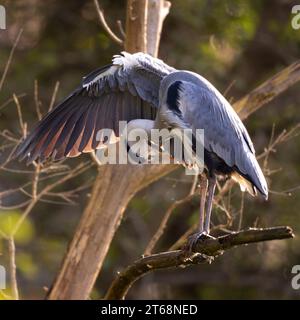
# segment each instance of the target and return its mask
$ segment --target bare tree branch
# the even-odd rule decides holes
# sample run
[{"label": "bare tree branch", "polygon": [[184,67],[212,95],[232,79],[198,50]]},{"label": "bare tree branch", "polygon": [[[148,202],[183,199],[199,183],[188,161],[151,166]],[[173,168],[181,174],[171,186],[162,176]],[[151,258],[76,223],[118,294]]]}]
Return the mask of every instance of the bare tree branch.
[{"label": "bare tree branch", "polygon": [[264,167],[268,166],[267,165],[269,154],[276,151],[275,147],[282,143],[287,141],[294,137],[298,136],[300,133],[300,123],[299,123],[294,126],[288,130],[284,129],[276,138],[274,138],[275,132],[275,126],[272,127],[272,130],[270,140],[268,145],[262,153],[257,156],[257,159],[261,160],[259,159],[265,158],[264,161]]},{"label": "bare tree branch", "polygon": [[114,33],[108,25],[105,19],[104,13],[101,9],[97,0],[94,0],[94,4],[96,8],[96,10],[98,14],[99,20],[102,26],[107,33],[113,41],[119,44],[119,45],[123,45],[123,41]]},{"label": "bare tree branch", "polygon": [[36,79],[34,82],[34,99],[36,111],[38,119],[39,120],[43,119],[42,118],[42,114],[40,108],[41,102],[39,101],[38,88],[38,82]]},{"label": "bare tree branch", "polygon": [[125,39],[126,35],[125,31],[123,27],[122,22],[121,20],[117,20],[117,24],[119,28],[120,32],[124,39]]},{"label": "bare tree branch", "polygon": [[[60,185],[66,181],[74,177],[79,175],[91,167],[91,164],[87,163],[81,163],[67,174],[56,181],[48,185],[37,194],[36,195],[32,194],[32,198],[30,202],[24,211],[14,227],[13,231],[12,232],[12,236],[15,235],[18,230],[22,224],[23,222],[32,210],[38,201],[45,195],[56,187]],[[33,193],[37,188],[38,179],[35,179],[33,183],[32,189]]]},{"label": "bare tree branch", "polygon": [[[1,110],[4,108],[12,102],[15,100],[13,98],[9,98],[8,100],[3,103],[0,107],[0,111]],[[26,96],[26,95],[25,93],[21,93],[23,94],[16,95],[18,99]]]},{"label": "bare tree branch", "polygon": [[239,212],[238,230],[239,231],[241,230],[243,221],[244,207],[244,199],[245,195],[246,194],[242,193],[241,198],[241,204]]},{"label": "bare tree branch", "polygon": [[140,258],[131,265],[126,268],[123,272],[119,273],[106,294],[105,299],[124,299],[129,289],[130,289],[134,282],[148,273],[160,269],[184,267],[196,264],[205,263],[211,263],[214,257],[218,256],[227,250],[237,246],[265,241],[293,238],[293,233],[291,227],[273,227],[275,228],[257,229],[250,229],[237,232],[217,238],[212,238],[198,241],[195,247],[195,252],[189,253],[183,250],[164,252]]},{"label": "bare tree branch", "polygon": [[26,131],[27,126],[26,123],[24,123],[23,119],[21,106],[17,97],[14,93],[13,96],[13,98],[17,108],[18,114],[18,116],[20,127],[24,138],[26,135],[26,133],[27,129]]},{"label": "bare tree branch", "polygon": [[56,98],[60,83],[61,82],[57,81],[54,88],[50,103],[48,111],[49,112],[53,109]]},{"label": "bare tree branch", "polygon": [[297,61],[284,69],[266,81],[264,83],[244,97],[236,103],[234,105],[235,110],[239,113],[239,116],[243,119],[247,118],[249,115],[258,109],[263,105],[269,102],[275,98],[278,95],[289,88],[294,84],[299,81],[300,77],[300,61]]},{"label": "bare tree branch", "polygon": [[9,56],[3,72],[0,82],[0,90],[1,92],[6,76],[8,71],[14,54],[16,48],[18,44],[20,39],[23,32],[23,28],[22,30],[21,28],[15,40]]},{"label": "bare tree branch", "polygon": [[14,240],[12,236],[9,236],[8,241],[9,262],[9,264],[11,285],[13,297],[15,300],[19,300],[19,295],[17,282],[16,271],[15,251],[15,245]]}]

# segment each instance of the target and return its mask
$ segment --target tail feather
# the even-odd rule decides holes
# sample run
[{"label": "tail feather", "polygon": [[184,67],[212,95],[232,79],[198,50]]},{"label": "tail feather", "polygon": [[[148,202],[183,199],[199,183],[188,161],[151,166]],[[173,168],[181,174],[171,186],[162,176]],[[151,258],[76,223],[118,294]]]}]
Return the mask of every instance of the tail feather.
[{"label": "tail feather", "polygon": [[[257,189],[262,196],[267,200],[268,198],[268,187],[267,182],[254,154],[250,153],[246,154],[248,155],[247,160],[244,164],[244,170],[242,171],[237,169],[237,173],[233,175],[233,179],[240,183],[241,186],[245,187],[247,191],[249,191],[250,194],[255,195],[256,194],[255,190],[251,192],[251,187],[249,186],[249,182],[250,183],[253,189]],[[247,172],[246,174],[242,172]]]},{"label": "tail feather", "polygon": [[257,194],[256,188],[255,188],[253,184],[241,175],[236,172],[233,172],[231,176],[232,179],[239,184],[241,191],[243,192],[247,191],[249,193],[253,196],[256,196]]}]

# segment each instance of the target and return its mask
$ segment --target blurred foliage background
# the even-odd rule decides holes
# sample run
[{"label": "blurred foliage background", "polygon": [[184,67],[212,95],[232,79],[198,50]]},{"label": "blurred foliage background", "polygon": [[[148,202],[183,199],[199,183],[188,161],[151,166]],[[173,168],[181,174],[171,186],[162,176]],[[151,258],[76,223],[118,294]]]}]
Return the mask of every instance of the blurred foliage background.
[{"label": "blurred foliage background", "polygon": [[[180,69],[188,69],[199,73],[208,79],[223,93],[228,87],[226,95],[230,101],[235,101],[277,72],[297,60],[300,54],[300,30],[293,30],[291,26],[291,9],[295,2],[286,0],[224,0],[173,0],[171,10],[164,24],[159,56],[168,63]],[[21,27],[24,30],[0,95],[0,106],[15,94],[27,94],[19,98],[25,119],[30,129],[36,120],[34,101],[34,81],[38,80],[42,112],[46,113],[56,81],[60,82],[57,101],[66,96],[80,81],[83,76],[92,70],[108,63],[113,55],[122,49],[110,40],[99,24],[92,1],[72,0],[63,1],[19,0],[15,1],[1,1],[7,12],[7,31],[0,30],[0,69],[2,73],[14,40]],[[234,249],[220,257],[211,265],[202,265],[185,269],[157,272],[147,276],[136,284],[130,292],[128,298],[192,298],[209,299],[237,298],[246,299],[286,298],[299,299],[300,292],[291,288],[291,266],[300,263],[300,242],[297,236],[294,240],[278,241]],[[15,237],[17,273],[21,298],[42,299],[45,295],[45,288],[50,286],[58,270],[65,251],[89,196],[89,188],[77,193],[76,205],[63,205],[38,203]],[[170,203],[188,193],[191,180],[181,169],[155,183],[137,195],[131,202],[111,247],[103,270],[91,297],[96,299],[102,297],[117,272],[141,255]],[[269,169],[275,171],[269,178],[271,193],[268,203],[245,194],[243,227],[290,225],[298,236],[300,229],[299,195],[300,175],[300,140],[296,138],[278,146],[277,151],[270,156]],[[300,83],[290,89],[254,114],[245,122],[259,154],[269,142],[274,123],[276,135],[300,122]],[[197,218],[199,198],[194,200],[176,210],[157,249],[167,249]],[[118,33],[117,20],[121,20],[124,26],[126,1],[101,0],[100,3],[112,28]],[[19,122],[14,103],[10,102],[0,109],[0,127],[19,134]],[[0,191],[13,189],[28,180],[28,175],[1,170]],[[18,209],[0,211],[0,229],[8,233],[13,227],[21,213]],[[64,189],[71,189],[81,185],[95,176],[96,168],[92,168],[83,175],[65,184]],[[230,210],[234,217],[238,215],[242,198],[239,189],[236,185],[231,193]],[[0,239],[0,264],[8,266],[6,241]],[[214,224],[222,222],[224,213],[215,207],[213,217]],[[21,201],[20,196],[12,195],[4,204],[11,205]],[[72,166],[90,156],[85,155],[77,159],[71,159],[65,163]],[[26,170],[25,164],[11,163],[9,167]],[[1,163],[5,158],[7,151],[0,150]],[[292,189],[291,196],[281,192]],[[238,227],[235,219],[232,229]]]}]

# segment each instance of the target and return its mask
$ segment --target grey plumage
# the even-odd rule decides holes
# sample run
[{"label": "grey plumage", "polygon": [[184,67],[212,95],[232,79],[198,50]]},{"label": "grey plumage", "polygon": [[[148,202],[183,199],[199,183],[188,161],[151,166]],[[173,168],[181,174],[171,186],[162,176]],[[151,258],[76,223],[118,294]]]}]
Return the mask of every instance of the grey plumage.
[{"label": "grey plumage", "polygon": [[[204,129],[204,133],[205,137],[204,142],[206,150],[214,153],[223,160],[230,167],[235,167],[239,173],[249,178],[258,190],[267,198],[268,194],[268,189],[266,181],[258,163],[255,157],[255,150],[253,144],[245,127],[236,113],[229,103],[219,91],[209,82],[204,78],[197,74],[189,71],[179,71],[171,74],[163,80],[161,89],[162,109],[170,85],[176,81],[180,80],[180,84],[178,105],[181,112],[184,126],[190,127],[194,130],[198,128]],[[174,118],[174,114],[169,113],[164,117],[167,119]]]},{"label": "grey plumage", "polygon": [[[212,84],[198,74],[187,71],[179,71],[169,66],[162,61],[143,53],[130,54],[122,51],[121,55],[113,56],[112,64],[96,70],[84,77],[80,86],[63,101],[39,123],[27,138],[21,143],[16,152],[16,157],[27,158],[29,162],[51,158],[55,160],[68,156],[76,156],[83,152],[89,152],[99,147],[101,143],[95,139],[99,129],[106,128],[112,128],[118,136],[118,121],[123,120],[146,119],[155,120],[154,124],[160,126],[173,126],[204,129],[205,135],[205,150],[221,160],[236,173],[256,188],[266,197],[268,193],[267,183],[257,162],[253,145],[246,129],[238,116],[227,101]],[[175,105],[167,104],[167,96],[174,94],[169,90],[174,83],[178,84],[178,90]]]}]

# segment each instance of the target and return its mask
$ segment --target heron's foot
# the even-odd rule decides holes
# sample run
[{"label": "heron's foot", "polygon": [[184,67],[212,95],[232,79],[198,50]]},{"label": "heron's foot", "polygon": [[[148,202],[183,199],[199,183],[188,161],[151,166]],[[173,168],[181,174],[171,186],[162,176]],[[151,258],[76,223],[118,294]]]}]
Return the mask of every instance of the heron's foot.
[{"label": "heron's foot", "polygon": [[203,242],[208,239],[215,239],[215,238],[205,231],[201,232],[199,232],[195,233],[190,236],[189,237],[185,246],[183,249],[189,253],[193,252],[197,243],[200,241],[204,241]]}]

